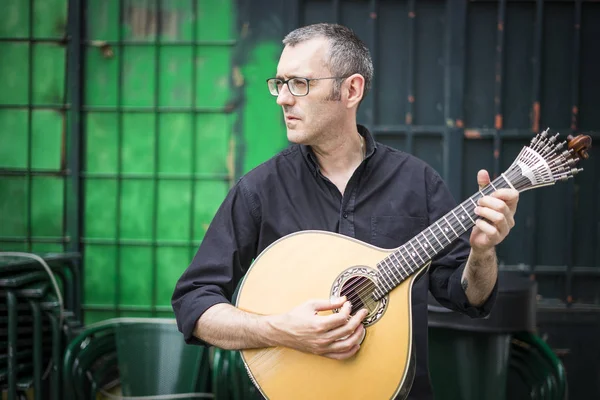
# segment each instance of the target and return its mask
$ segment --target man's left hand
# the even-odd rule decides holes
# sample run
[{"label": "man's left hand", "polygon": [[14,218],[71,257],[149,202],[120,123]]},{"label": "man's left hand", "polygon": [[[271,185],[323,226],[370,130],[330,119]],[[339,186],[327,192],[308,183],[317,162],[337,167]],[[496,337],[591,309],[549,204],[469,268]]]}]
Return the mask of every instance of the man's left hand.
[{"label": "man's left hand", "polygon": [[[470,238],[470,243],[473,250],[482,253],[490,250],[503,241],[515,224],[514,217],[516,211],[519,198],[519,191],[512,189],[508,189],[502,188],[479,200],[474,213],[482,218],[476,219],[476,224],[473,229]],[[484,170],[480,170],[477,175],[477,181],[480,189],[489,184],[490,180],[488,172]]]}]

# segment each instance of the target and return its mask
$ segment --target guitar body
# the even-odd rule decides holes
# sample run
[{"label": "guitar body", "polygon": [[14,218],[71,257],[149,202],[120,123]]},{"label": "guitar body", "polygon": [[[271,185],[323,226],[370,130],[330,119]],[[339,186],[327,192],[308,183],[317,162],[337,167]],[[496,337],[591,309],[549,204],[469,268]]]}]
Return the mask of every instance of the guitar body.
[{"label": "guitar body", "polygon": [[[420,272],[407,278],[375,305],[372,312],[365,320],[366,335],[357,354],[349,359],[341,361],[280,347],[273,348],[242,350],[242,357],[251,378],[264,397],[272,399],[383,399],[404,398],[409,392],[414,376],[414,355],[412,345],[411,293],[413,282],[428,264]],[[333,294],[339,294],[342,287],[352,288],[353,277],[366,276],[377,271],[377,264],[393,251],[379,248],[345,236],[329,232],[313,231],[301,231],[287,236],[275,242],[261,253],[249,270],[240,287],[236,307],[249,312],[265,315],[284,313],[310,299],[327,299]]]}]

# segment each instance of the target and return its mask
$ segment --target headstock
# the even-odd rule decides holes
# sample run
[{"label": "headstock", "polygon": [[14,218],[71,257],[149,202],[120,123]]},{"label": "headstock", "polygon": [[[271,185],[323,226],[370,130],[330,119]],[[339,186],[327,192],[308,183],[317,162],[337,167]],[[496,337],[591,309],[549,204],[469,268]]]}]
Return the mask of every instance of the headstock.
[{"label": "headstock", "polygon": [[583,170],[575,167],[580,160],[590,157],[587,151],[591,146],[592,140],[590,136],[581,134],[574,137],[569,135],[566,141],[556,143],[559,134],[548,136],[549,128],[532,138],[530,145],[523,148],[513,163],[506,172],[505,176],[514,188],[520,191],[524,191],[532,188],[554,184],[557,181],[565,181]]}]

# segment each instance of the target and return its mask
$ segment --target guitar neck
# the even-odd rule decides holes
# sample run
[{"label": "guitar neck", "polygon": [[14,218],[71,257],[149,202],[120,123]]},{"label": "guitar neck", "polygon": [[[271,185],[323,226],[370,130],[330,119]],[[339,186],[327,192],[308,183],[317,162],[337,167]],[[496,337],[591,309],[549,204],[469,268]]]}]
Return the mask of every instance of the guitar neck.
[{"label": "guitar neck", "polygon": [[437,255],[453,243],[457,239],[475,225],[475,221],[479,218],[474,211],[480,198],[493,192],[498,189],[513,187],[503,173],[488,185],[474,194],[396,250],[378,264],[379,274],[379,281],[374,294],[375,298],[379,299],[389,292],[410,276],[419,270]]}]

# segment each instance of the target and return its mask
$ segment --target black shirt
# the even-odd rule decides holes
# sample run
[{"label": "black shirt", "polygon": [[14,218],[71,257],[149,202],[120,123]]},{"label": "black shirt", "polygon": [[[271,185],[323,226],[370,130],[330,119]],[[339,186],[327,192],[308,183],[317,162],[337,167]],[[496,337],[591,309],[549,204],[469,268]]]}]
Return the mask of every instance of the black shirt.
[{"label": "black shirt", "polygon": [[[293,145],[254,169],[241,178],[231,190],[217,212],[191,264],[177,283],[172,299],[172,303],[179,329],[184,335],[186,342],[207,345],[192,335],[197,320],[205,310],[218,303],[230,302],[238,284],[254,259],[269,245],[285,235],[302,230],[326,230],[349,236],[382,248],[395,248],[403,244],[455,207],[456,203],[444,182],[434,169],[418,158],[376,142],[365,127],[358,125],[359,133],[366,138],[366,157],[349,180],[343,196],[335,185],[322,174],[310,148],[302,145]],[[453,247],[448,248],[433,259],[428,271],[414,283],[412,295],[413,335],[416,347],[417,369],[410,398],[421,399],[432,398],[428,369],[427,300],[429,289],[439,303],[451,309],[476,317],[482,317],[488,314],[495,300],[498,285],[482,307],[472,307],[459,283],[469,252],[469,230],[453,243]]]}]

